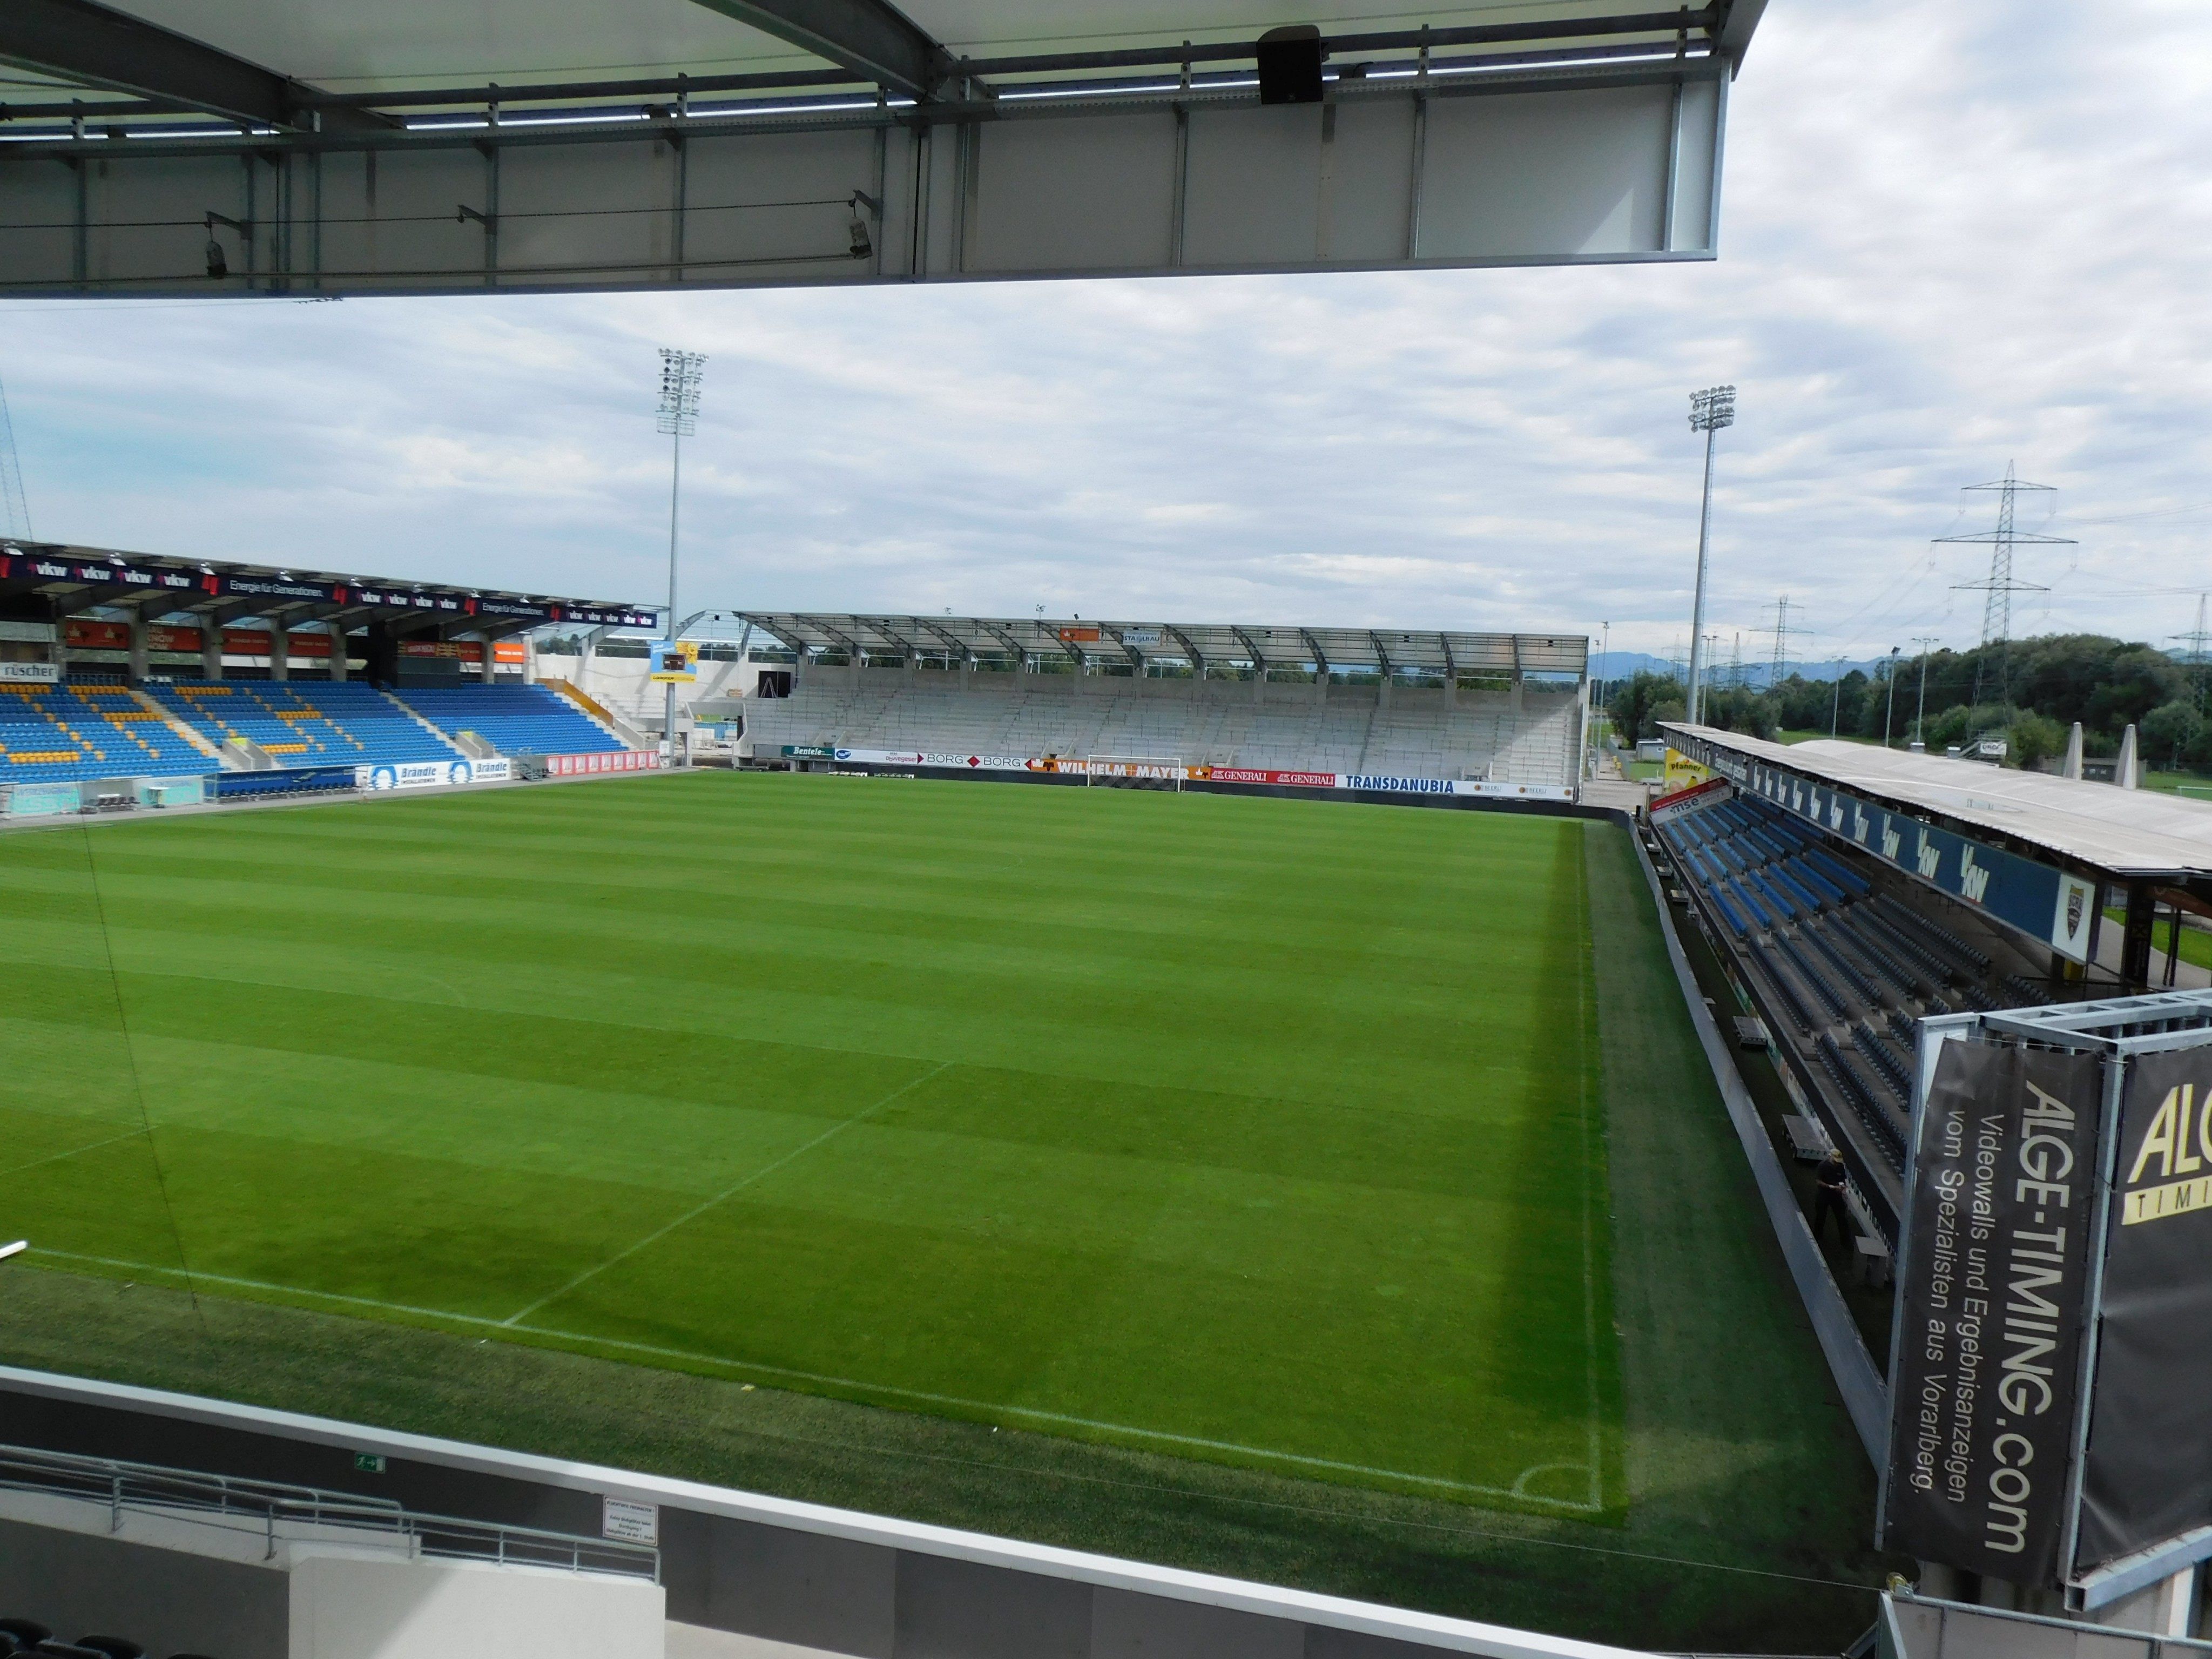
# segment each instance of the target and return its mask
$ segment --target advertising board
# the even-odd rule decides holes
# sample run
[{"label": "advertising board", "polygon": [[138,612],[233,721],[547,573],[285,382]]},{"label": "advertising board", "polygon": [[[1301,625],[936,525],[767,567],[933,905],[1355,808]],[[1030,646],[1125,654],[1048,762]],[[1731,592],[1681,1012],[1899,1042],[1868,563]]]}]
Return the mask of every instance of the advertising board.
[{"label": "advertising board", "polygon": [[2212,1523],[2212,1046],[2130,1057],[2124,1085],[2100,1304],[2099,1344],[2084,1463],[2078,1561],[2084,1565],[2112,1560]]},{"label": "advertising board", "polygon": [[1893,1423],[1881,1511],[1883,1547],[2019,1583],[2053,1583],[2058,1579],[2072,1443],[2102,1073],[2098,1055],[1969,1041],[1944,1042],[1919,1121],[1897,1292],[1899,1300],[1890,1379]]},{"label": "advertising board", "polygon": [[59,679],[59,667],[52,663],[0,660],[0,683],[25,684],[58,684]]},{"label": "advertising board", "polygon": [[355,787],[366,792],[506,781],[512,776],[512,763],[505,758],[378,763],[355,767]]},{"label": "advertising board", "polygon": [[696,642],[659,641],[650,644],[651,682],[667,684],[696,682],[699,647]]},{"label": "advertising board", "polygon": [[619,750],[544,757],[548,776],[576,776],[659,769],[661,757],[649,750]]},{"label": "advertising board", "polygon": [[2212,991],[2177,991],[1924,1020],[1899,1255],[1879,1538],[1881,1546],[2017,1584],[2063,1589],[2083,1611],[2106,1606],[2212,1553]]}]

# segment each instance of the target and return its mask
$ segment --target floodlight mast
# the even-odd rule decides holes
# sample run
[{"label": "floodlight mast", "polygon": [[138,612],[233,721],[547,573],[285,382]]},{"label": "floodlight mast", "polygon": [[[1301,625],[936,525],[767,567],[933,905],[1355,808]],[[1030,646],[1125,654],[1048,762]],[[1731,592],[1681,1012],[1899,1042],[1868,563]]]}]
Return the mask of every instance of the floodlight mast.
[{"label": "floodlight mast", "polygon": [[[662,347],[659,400],[657,413],[657,430],[672,438],[667,623],[672,647],[678,631],[678,517],[681,444],[684,437],[696,434],[706,354]],[[666,683],[664,707],[664,742],[671,766],[676,764],[676,682]]]},{"label": "floodlight mast", "polygon": [[1692,629],[1686,716],[1689,724],[1699,723],[1703,665],[1702,641],[1705,595],[1715,432],[1734,423],[1735,388],[1731,385],[1706,388],[1691,394],[1690,427],[1706,434],[1704,480]]}]

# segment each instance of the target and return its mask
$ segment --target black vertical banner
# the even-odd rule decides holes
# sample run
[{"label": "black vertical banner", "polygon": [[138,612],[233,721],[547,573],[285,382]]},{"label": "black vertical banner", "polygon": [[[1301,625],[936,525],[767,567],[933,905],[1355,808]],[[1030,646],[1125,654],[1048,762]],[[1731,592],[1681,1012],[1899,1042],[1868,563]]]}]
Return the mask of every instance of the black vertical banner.
[{"label": "black vertical banner", "polygon": [[2077,1567],[2082,1571],[2212,1522],[2212,1048],[2198,1048],[2130,1059],[2121,1109],[2113,1203],[2106,1243],[2100,1342],[2092,1391]]},{"label": "black vertical banner", "polygon": [[1883,1497],[1883,1546],[1928,1560],[2025,1584],[2057,1584],[2073,1425],[2102,1073],[2100,1056],[1959,1040],[1944,1042],[1920,1125],[1913,1190],[1908,1196],[1898,1334],[1891,1369],[1891,1433]]}]

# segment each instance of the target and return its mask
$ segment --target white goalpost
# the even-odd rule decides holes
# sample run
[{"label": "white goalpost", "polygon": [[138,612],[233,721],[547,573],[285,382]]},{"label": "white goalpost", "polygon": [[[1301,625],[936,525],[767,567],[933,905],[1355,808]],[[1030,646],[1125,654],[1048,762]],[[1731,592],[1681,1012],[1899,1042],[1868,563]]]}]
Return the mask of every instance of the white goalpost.
[{"label": "white goalpost", "polygon": [[1084,763],[1087,787],[1115,787],[1181,792],[1188,771],[1184,759],[1176,757],[1121,755],[1089,756]]}]

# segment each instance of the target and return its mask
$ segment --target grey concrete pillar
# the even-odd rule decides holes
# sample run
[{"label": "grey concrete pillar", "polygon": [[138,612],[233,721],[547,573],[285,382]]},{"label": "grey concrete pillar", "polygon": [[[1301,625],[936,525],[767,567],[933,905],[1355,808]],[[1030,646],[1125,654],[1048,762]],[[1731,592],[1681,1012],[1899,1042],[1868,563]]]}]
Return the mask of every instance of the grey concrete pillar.
[{"label": "grey concrete pillar", "polygon": [[202,635],[202,677],[211,681],[222,678],[222,627],[204,613],[200,618]]},{"label": "grey concrete pillar", "polygon": [[289,678],[289,631],[285,624],[279,619],[268,619],[265,624],[270,635],[269,658],[270,678],[273,681],[283,682]]},{"label": "grey concrete pillar", "polygon": [[344,624],[334,621],[327,625],[331,642],[330,673],[332,682],[343,683],[349,678],[349,647]]},{"label": "grey concrete pillar", "polygon": [[127,673],[128,683],[134,686],[143,684],[148,672],[148,636],[149,624],[144,606],[136,606],[130,612],[129,630],[129,658]]},{"label": "grey concrete pillar", "polygon": [[489,634],[481,635],[483,653],[481,665],[481,678],[486,687],[495,684],[495,670],[496,643]]}]

